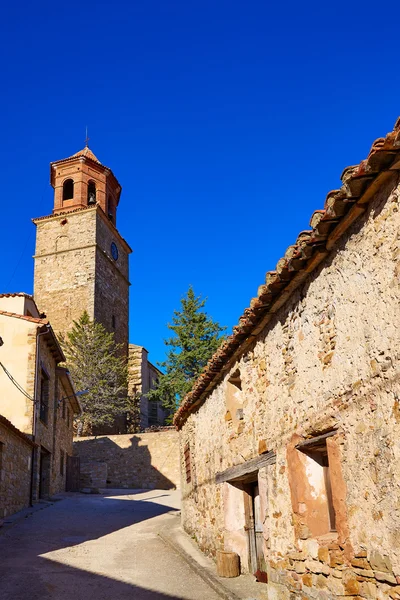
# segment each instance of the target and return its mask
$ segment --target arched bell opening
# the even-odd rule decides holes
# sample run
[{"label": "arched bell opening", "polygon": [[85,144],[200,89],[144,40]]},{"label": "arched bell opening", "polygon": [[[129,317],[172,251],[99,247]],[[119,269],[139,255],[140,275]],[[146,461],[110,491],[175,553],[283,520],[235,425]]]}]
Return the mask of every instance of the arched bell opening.
[{"label": "arched bell opening", "polygon": [[88,205],[91,205],[96,204],[96,185],[94,181],[89,181],[88,183],[87,196],[87,201]]},{"label": "arched bell opening", "polygon": [[67,179],[63,184],[63,201],[73,199],[74,195],[74,181],[71,179]]}]

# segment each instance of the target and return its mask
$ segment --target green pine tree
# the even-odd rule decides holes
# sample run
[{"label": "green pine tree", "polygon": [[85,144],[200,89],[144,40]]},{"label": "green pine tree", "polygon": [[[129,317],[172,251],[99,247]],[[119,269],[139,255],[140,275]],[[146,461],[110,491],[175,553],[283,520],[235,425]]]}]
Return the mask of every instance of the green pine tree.
[{"label": "green pine tree", "polygon": [[120,345],[115,343],[113,333],[108,333],[101,323],[91,320],[86,310],[78,321],[74,321],[72,329],[66,335],[61,337],[61,342],[66,358],[66,366],[69,370],[76,390],[89,390],[79,398],[83,412],[79,418],[78,433],[90,434],[93,429],[113,424],[116,417],[124,414],[129,408],[129,402],[127,396],[127,364],[120,351]]},{"label": "green pine tree", "polygon": [[225,337],[222,333],[227,329],[214,322],[203,310],[207,300],[196,295],[190,285],[186,296],[181,299],[181,311],[174,311],[172,323],[167,325],[175,335],[163,341],[169,348],[166,361],[158,364],[164,372],[161,377],[157,388],[148,392],[148,400],[153,401],[161,401],[163,406],[173,413],[177,408],[184,397],[190,390],[194,382]]}]

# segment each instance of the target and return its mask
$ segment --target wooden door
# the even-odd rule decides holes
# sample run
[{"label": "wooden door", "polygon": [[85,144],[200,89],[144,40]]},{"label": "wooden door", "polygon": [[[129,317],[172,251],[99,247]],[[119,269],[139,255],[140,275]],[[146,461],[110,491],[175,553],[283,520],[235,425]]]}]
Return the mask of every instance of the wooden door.
[{"label": "wooden door", "polygon": [[249,568],[250,572],[257,575],[259,581],[266,582],[266,568],[263,550],[263,529],[258,482],[256,481],[244,485],[245,497],[245,506],[246,528],[248,533],[249,547]]},{"label": "wooden door", "polygon": [[74,492],[78,492],[80,488],[80,458],[77,456],[71,456],[67,455],[66,472],[66,491]]}]

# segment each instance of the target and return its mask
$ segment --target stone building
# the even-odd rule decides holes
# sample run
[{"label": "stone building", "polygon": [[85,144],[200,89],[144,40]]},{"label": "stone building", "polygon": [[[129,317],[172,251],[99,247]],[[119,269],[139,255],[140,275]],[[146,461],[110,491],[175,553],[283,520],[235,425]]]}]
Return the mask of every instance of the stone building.
[{"label": "stone building", "polygon": [[146,395],[152,389],[157,385],[161,372],[148,359],[148,352],[144,347],[133,344],[129,344],[129,361],[128,365],[129,371],[129,393],[130,397],[138,399],[138,407],[140,412],[139,421],[140,430],[156,425],[163,425],[170,413],[163,408],[161,402],[149,402]]},{"label": "stone building", "polygon": [[312,215],[309,231],[302,231],[267,277],[231,335],[217,351],[174,417],[180,434],[184,526],[205,552],[215,555],[218,550],[233,551],[240,555],[242,571],[267,573],[269,598],[290,599],[348,597],[377,599],[400,599],[400,370],[399,366],[400,324],[400,119],[390,134],[375,141],[365,161],[342,172],[342,187],[328,194],[323,208]]},{"label": "stone building", "polygon": [[[30,500],[35,501],[40,497],[44,498],[61,491],[65,490],[68,458],[72,456],[73,430],[73,416],[80,413],[80,406],[67,371],[58,364],[66,361],[53,330],[47,319],[41,317],[32,297],[26,294],[1,294],[0,299],[0,336],[3,341],[0,351],[0,413],[18,430],[29,437],[35,445],[31,467],[32,487]],[[14,470],[13,479],[17,476]]]},{"label": "stone building", "polygon": [[122,344],[126,357],[128,350],[129,256],[132,250],[117,230],[117,211],[122,187],[110,169],[101,164],[89,148],[85,148],[71,157],[50,163],[50,180],[54,190],[54,206],[52,214],[32,220],[37,228],[34,277],[34,298],[40,310],[45,312],[57,334],[66,332],[86,309],[91,319],[101,322],[107,330],[114,333],[116,342]]},{"label": "stone building", "polygon": [[35,444],[31,441],[29,437],[21,432],[9,421],[0,415],[0,524],[3,517],[6,517],[28,506],[30,502],[32,454],[35,448]]}]

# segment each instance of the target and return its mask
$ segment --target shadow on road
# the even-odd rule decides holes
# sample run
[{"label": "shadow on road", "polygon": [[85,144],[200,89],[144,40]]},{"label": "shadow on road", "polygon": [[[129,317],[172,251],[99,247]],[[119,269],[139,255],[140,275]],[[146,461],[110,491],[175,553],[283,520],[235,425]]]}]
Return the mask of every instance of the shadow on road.
[{"label": "shadow on road", "polygon": [[[169,495],[157,494],[149,498],[137,499],[127,502],[128,498],[111,498],[110,493],[90,496],[76,495],[68,497],[18,523],[0,536],[0,600],[24,600],[28,597],[32,600],[79,600],[95,598],[99,600],[117,599],[152,600],[172,599],[183,600],[191,596],[175,596],[124,582],[121,573],[135,572],[141,557],[127,565],[125,557],[121,555],[122,571],[119,564],[107,564],[107,541],[102,539],[94,548],[84,543],[98,540],[132,525],[176,511],[166,500],[164,505],[153,500]],[[115,572],[115,578],[101,573],[104,563]],[[157,555],[150,559],[150,576],[144,579],[152,587],[151,567],[157,562]],[[100,558],[98,572],[93,572],[93,556],[97,553]],[[136,529],[126,535],[132,536],[132,545],[137,535]],[[160,544],[155,533],[151,533],[154,544]],[[79,568],[68,563],[79,562]],[[67,550],[82,545],[77,551]]]}]

